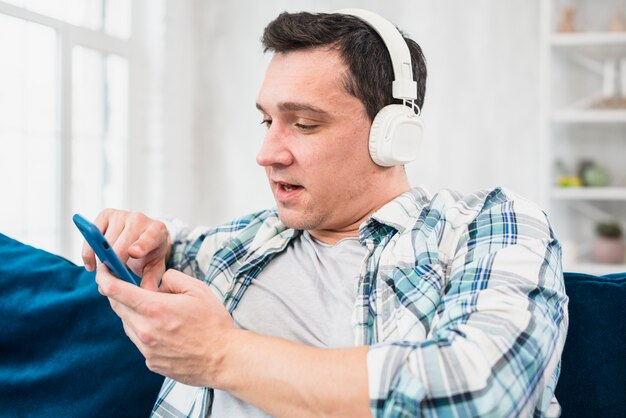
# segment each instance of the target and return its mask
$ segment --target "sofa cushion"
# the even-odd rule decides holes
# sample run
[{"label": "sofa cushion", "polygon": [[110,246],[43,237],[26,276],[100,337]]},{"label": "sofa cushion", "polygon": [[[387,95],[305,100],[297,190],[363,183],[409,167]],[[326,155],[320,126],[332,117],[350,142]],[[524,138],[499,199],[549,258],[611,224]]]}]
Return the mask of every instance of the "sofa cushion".
[{"label": "sofa cushion", "polygon": [[569,328],[562,358],[561,373],[555,393],[562,407],[563,417],[625,416],[626,412],[626,273],[603,276],[599,277],[576,273],[565,273],[565,281],[566,291],[569,297]]},{"label": "sofa cushion", "polygon": [[137,417],[149,415],[163,379],[146,368],[144,359],[125,334],[120,320],[112,311],[107,300],[98,293],[93,274],[62,258],[20,243],[0,233],[0,395],[1,415],[51,417]]}]

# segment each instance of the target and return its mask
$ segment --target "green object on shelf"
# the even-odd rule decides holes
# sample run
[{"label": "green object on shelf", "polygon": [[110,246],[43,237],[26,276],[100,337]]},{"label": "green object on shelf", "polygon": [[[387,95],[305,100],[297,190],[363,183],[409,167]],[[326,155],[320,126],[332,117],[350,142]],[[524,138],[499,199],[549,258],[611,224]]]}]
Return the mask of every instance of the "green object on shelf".
[{"label": "green object on shelf", "polygon": [[591,164],[584,168],[582,175],[583,184],[587,186],[594,187],[604,187],[609,185],[610,181],[610,177],[607,170],[599,165]]},{"label": "green object on shelf", "polygon": [[596,232],[598,236],[609,238],[620,238],[622,235],[622,230],[618,222],[601,222],[596,225]]}]

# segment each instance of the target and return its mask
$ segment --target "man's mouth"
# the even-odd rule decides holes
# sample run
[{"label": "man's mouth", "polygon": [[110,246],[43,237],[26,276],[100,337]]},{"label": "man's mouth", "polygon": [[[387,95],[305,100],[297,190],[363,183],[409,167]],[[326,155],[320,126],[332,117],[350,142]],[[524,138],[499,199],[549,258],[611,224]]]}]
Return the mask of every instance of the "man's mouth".
[{"label": "man's mouth", "polygon": [[301,191],[305,189],[303,186],[295,184],[277,180],[273,182],[276,184],[276,188],[274,192],[275,197],[277,201],[283,204],[286,204],[299,196]]},{"label": "man's mouth", "polygon": [[286,192],[289,192],[295,190],[302,189],[302,186],[286,183],[282,182],[278,182],[278,185],[280,189]]}]

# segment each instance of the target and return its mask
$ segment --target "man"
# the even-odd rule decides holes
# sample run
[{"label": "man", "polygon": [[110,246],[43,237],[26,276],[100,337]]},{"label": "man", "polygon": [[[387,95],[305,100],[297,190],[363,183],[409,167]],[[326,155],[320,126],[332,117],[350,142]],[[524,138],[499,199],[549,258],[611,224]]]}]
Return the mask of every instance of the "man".
[{"label": "man", "polygon": [[[256,161],[265,168],[278,209],[252,214],[220,227],[188,229],[178,222],[163,223],[140,215],[106,209],[95,221],[120,255],[143,278],[142,289],[115,278],[101,265],[96,276],[99,287],[123,322],[127,334],[144,356],[149,369],[167,376],[154,410],[155,416],[341,416],[545,416],[559,411],[553,396],[567,325],[567,298],[564,293],[559,246],[544,214],[528,201],[500,188],[463,196],[445,190],[431,197],[422,189],[410,189],[403,166],[382,167],[374,163],[367,147],[373,118],[380,109],[394,101],[390,89],[394,77],[388,51],[372,27],[358,18],[341,14],[282,14],[267,26],[262,40],[267,50],[274,52],[256,103],[268,130]],[[417,44],[407,38],[417,86],[417,105],[422,106],[426,74],[423,56]],[[88,269],[95,269],[95,256],[86,246],[82,255]]]}]

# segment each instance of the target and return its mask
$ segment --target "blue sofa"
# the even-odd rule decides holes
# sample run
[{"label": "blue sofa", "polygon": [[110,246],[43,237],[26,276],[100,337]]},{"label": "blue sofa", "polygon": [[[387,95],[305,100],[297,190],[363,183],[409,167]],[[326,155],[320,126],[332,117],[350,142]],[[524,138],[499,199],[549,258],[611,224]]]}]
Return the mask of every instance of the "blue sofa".
[{"label": "blue sofa", "polygon": [[576,273],[564,273],[566,291],[570,299],[569,304],[570,320],[568,334],[562,358],[560,378],[556,390],[556,396],[562,406],[562,417],[626,417],[626,273],[613,274],[600,277]]},{"label": "blue sofa", "polygon": [[[120,321],[110,309],[107,300],[99,295],[92,274],[62,258],[20,243],[0,233],[0,416],[77,417],[139,417],[148,415],[162,382],[162,377],[148,371],[141,355],[124,334]],[[563,409],[563,417],[611,417],[626,416],[626,327],[626,274],[598,277],[566,273],[565,282],[569,297],[570,325],[562,362],[561,376],[556,392]]]},{"label": "blue sofa", "polygon": [[0,417],[144,417],[149,415],[163,378],[148,370],[140,353],[125,335],[120,320],[111,310],[107,300],[98,293],[93,274],[58,256],[27,246],[0,234]]}]

